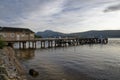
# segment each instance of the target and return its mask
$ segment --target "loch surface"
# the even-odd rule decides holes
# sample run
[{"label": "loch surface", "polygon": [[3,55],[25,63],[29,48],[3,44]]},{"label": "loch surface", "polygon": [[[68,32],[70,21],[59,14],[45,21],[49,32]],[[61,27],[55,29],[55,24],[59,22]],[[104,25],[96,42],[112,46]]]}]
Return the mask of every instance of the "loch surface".
[{"label": "loch surface", "polygon": [[[86,45],[72,46],[66,47],[50,48],[42,49],[20,50],[16,49],[16,55],[20,60],[24,67],[26,71],[26,74],[28,74],[29,69],[33,68],[34,69],[39,72],[39,76],[35,77],[30,76],[28,75],[29,80],[120,80],[120,41],[119,37],[118,39],[113,38],[115,39],[109,39],[109,43],[107,44],[102,44]],[[38,43],[37,45],[39,45]]]}]

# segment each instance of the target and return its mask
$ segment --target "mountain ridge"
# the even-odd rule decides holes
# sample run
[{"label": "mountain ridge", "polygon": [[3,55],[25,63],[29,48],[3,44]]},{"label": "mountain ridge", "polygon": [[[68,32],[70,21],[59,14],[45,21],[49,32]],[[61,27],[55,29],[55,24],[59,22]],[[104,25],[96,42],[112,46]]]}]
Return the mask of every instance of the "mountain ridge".
[{"label": "mountain ridge", "polygon": [[83,32],[69,33],[68,34],[66,33],[59,32],[50,30],[46,30],[42,32],[37,32],[36,35],[39,36],[43,37],[44,38],[53,38],[66,37],[83,37],[87,38],[92,37],[100,37],[101,36],[111,38],[120,38],[120,30],[92,30]]}]

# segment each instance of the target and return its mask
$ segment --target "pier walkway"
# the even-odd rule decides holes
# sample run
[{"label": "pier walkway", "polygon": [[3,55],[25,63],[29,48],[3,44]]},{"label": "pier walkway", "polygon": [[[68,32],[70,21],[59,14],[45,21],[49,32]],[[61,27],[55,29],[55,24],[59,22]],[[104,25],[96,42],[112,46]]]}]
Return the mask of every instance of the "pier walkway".
[{"label": "pier walkway", "polygon": [[[28,43],[28,48],[36,48],[37,44],[37,42],[40,42],[41,48],[44,48],[49,47],[47,48],[54,47],[60,47],[69,46],[73,46],[87,44],[102,44],[100,43],[104,44],[108,43],[108,39],[106,38],[102,39],[96,38],[34,38],[36,39],[32,39],[26,40],[27,39],[17,40],[5,40],[5,42],[9,45],[13,46],[14,43],[19,43],[19,48],[22,49],[26,49],[27,47],[26,48],[26,43]],[[47,47],[46,45],[47,42]]]}]

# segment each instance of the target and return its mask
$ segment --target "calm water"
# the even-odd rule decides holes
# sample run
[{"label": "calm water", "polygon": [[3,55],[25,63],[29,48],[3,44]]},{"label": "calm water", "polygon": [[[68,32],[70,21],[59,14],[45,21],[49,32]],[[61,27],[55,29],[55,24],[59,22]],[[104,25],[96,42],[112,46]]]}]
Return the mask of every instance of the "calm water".
[{"label": "calm water", "polygon": [[20,59],[26,70],[27,73],[30,68],[33,68],[38,71],[39,71],[39,76],[38,76],[34,78],[28,75],[29,80],[120,80],[120,39],[109,39],[109,43],[105,45],[100,44],[92,45],[86,45],[67,47],[43,49],[29,50],[17,50],[16,49],[18,58]]}]

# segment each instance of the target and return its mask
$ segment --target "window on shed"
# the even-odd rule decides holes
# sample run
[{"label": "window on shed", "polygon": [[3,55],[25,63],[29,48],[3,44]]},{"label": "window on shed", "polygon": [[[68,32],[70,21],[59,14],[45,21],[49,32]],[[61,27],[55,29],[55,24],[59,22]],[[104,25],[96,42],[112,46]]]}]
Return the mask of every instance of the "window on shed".
[{"label": "window on shed", "polygon": [[11,37],[15,37],[15,34],[13,33],[11,33]]}]

